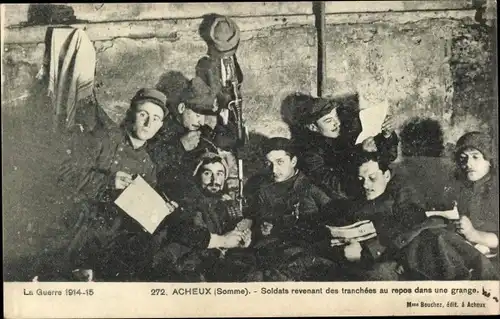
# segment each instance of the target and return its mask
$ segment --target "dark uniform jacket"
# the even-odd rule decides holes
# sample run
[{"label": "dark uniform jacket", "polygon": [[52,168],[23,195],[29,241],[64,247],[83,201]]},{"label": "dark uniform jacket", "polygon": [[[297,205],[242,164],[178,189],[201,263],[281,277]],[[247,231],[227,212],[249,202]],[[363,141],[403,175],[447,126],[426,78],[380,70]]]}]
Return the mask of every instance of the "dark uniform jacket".
[{"label": "dark uniform jacket", "polygon": [[423,280],[446,280],[487,279],[496,278],[496,273],[487,258],[466,242],[455,232],[454,225],[450,222],[438,217],[427,218],[422,203],[421,196],[411,187],[403,183],[395,175],[390,182],[384,194],[372,201],[365,201],[353,206],[350,212],[340,224],[349,224],[363,220],[371,220],[376,228],[377,237],[360,243],[363,248],[359,271],[364,272],[378,262],[396,261],[404,266],[406,279]]},{"label": "dark uniform jacket", "polygon": [[[233,89],[225,83],[222,83],[221,60],[210,56],[205,56],[199,60],[196,66],[196,75],[202,79],[216,94],[218,102],[221,107],[226,108],[229,102],[234,99],[234,94]],[[240,85],[243,80],[243,75],[235,54],[233,55],[234,65],[235,68],[234,73],[235,79]]]},{"label": "dark uniform jacket", "polygon": [[172,214],[168,225],[169,233],[168,238],[169,244],[162,251],[155,263],[161,267],[166,263],[174,265],[174,270],[178,273],[180,280],[209,281],[229,281],[242,280],[253,266],[253,254],[246,248],[233,248],[223,251],[217,248],[207,248],[210,241],[211,234],[222,235],[235,229],[237,223],[243,219],[236,202],[232,200],[223,200],[221,196],[212,196],[204,194],[200,187],[191,183],[187,184],[183,183],[184,187],[179,185],[178,191],[169,194],[178,202],[182,209]]},{"label": "dark uniform jacket", "polygon": [[[309,227],[315,225],[316,219],[320,217],[320,213],[323,207],[330,202],[331,198],[309,180],[302,172],[298,171],[296,175],[284,182],[269,182],[261,186],[257,193],[256,202],[253,208],[253,215],[257,225],[267,222],[273,224],[273,228],[271,236],[277,236],[283,239],[297,239],[297,236],[307,236]],[[296,233],[301,227],[305,233]]]},{"label": "dark uniform jacket", "polygon": [[200,143],[192,150],[186,151],[183,146],[180,139],[186,132],[185,128],[172,116],[165,121],[162,132],[148,147],[148,151],[152,159],[157,166],[159,184],[167,193],[171,188],[176,188],[179,182],[191,178],[190,174],[195,168],[197,158],[207,150],[217,153],[217,148],[229,151],[236,141],[235,127],[233,122],[225,126],[219,124],[213,129],[208,126],[202,126],[201,131]]},{"label": "dark uniform jacket", "polygon": [[[253,246],[256,250],[259,267],[267,271],[278,272],[270,275],[269,280],[274,281],[284,277],[288,280],[309,280],[311,275],[309,270],[316,265],[314,253],[312,247],[319,235],[324,235],[317,230],[323,227],[318,222],[321,217],[321,211],[332,199],[310,181],[300,170],[295,176],[285,182],[268,182],[261,186],[257,193],[256,200],[251,207],[251,215],[255,222]],[[260,228],[264,221],[273,225],[270,235],[264,236]]]},{"label": "dark uniform jacket", "polygon": [[73,148],[69,150],[69,158],[63,162],[60,183],[72,191],[75,201],[74,211],[78,216],[77,223],[69,234],[70,242],[67,254],[70,269],[87,268],[93,269],[100,280],[137,280],[145,274],[154,244],[160,242],[162,226],[154,236],[148,233],[134,220],[113,203],[121,191],[114,189],[114,177],[117,171],[121,171],[134,175],[140,175],[153,187],[156,183],[155,167],[144,147],[134,149],[126,132],[120,128],[108,131],[103,131],[94,136],[83,136],[75,141]]},{"label": "dark uniform jacket", "polygon": [[371,220],[375,227],[377,234],[376,238],[361,242],[363,249],[363,254],[365,258],[372,262],[384,257],[388,254],[395,254],[416,236],[421,229],[414,226],[419,225],[426,220],[425,210],[422,206],[421,200],[419,196],[411,186],[405,185],[399,180],[395,175],[389,182],[384,193],[374,200],[346,201],[342,204],[331,209],[343,211],[333,215],[333,219],[326,223],[332,226],[346,226],[362,220]]},{"label": "dark uniform jacket", "polygon": [[498,237],[499,229],[498,186],[494,172],[491,172],[480,180],[475,182],[468,181],[458,175],[456,180],[446,187],[443,199],[451,210],[453,201],[457,202],[458,210],[460,214],[469,217],[474,227],[480,231],[496,233]]},{"label": "dark uniform jacket", "polygon": [[[351,156],[361,145],[355,145],[356,138],[361,132],[361,123],[357,114],[348,117],[338,114],[342,121],[341,130],[341,135],[337,138],[327,138],[318,133],[307,130],[301,130],[294,133],[294,140],[300,154],[298,167],[307,175],[311,178],[314,183],[322,188],[327,194],[334,193],[343,194],[348,197],[357,193],[357,189],[352,189],[353,181],[352,176],[356,176],[351,172],[349,172],[349,165],[351,161]],[[384,138],[382,134],[375,136],[375,141],[379,152],[385,156],[391,161],[395,160],[397,156],[397,148],[399,140],[394,132],[388,139]]]},{"label": "dark uniform jacket", "polygon": [[108,200],[113,188],[116,172],[121,171],[131,174],[141,175],[147,182],[154,186],[156,182],[156,168],[144,146],[138,149],[133,149],[129,138],[125,130],[118,128],[107,130],[100,130],[93,135],[83,134],[75,138],[73,145],[67,151],[68,157],[62,161],[59,183],[79,199],[86,199],[102,201]]}]

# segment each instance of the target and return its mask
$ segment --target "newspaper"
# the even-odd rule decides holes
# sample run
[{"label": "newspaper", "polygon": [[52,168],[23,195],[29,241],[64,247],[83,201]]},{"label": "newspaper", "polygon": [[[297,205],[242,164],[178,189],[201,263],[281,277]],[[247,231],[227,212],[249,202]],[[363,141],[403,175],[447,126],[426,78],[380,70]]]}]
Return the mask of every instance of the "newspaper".
[{"label": "newspaper", "polygon": [[[320,224],[317,232],[307,236],[328,237],[320,255],[309,248],[312,259],[300,258],[302,250],[273,239],[279,223],[255,224],[255,220],[223,224],[231,231],[218,234],[207,232],[206,225],[227,213],[238,213],[234,206],[219,205],[212,216],[202,215],[195,209],[179,206],[170,217],[193,217],[193,227],[180,234],[168,222],[171,201],[153,191],[146,178],[154,169],[145,155],[151,144],[136,146],[137,140],[113,141],[115,148],[105,153],[101,128],[138,129],[128,124],[147,125],[138,140],[167,132],[183,121],[170,121],[178,114],[157,114],[157,119],[140,121],[128,110],[138,88],[156,88],[167,96],[169,112],[186,110],[181,119],[203,121],[188,109],[209,101],[210,109],[222,108],[225,123],[235,117],[236,104],[222,105],[241,71],[241,105],[248,136],[243,152],[235,152],[243,162],[243,171],[230,167],[228,176],[244,175],[246,197],[261,182],[260,173],[268,172],[260,143],[271,137],[297,138],[296,125],[306,117],[293,113],[289,98],[301,94],[324,97],[349,91],[363,97],[360,115],[362,129],[349,143],[359,144],[368,137],[377,135],[388,112],[393,116],[399,138],[398,156],[391,166],[391,176],[402,176],[419,187],[419,193],[440,197],[442,185],[455,168],[454,145],[463,134],[474,131],[490,132],[494,141],[498,140],[498,118],[496,80],[496,1],[364,1],[220,3],[127,3],[1,4],[3,228],[4,282],[4,318],[157,318],[250,317],[491,315],[500,314],[500,280],[409,280],[404,263],[389,264],[385,279],[348,279],[346,269],[351,270],[361,255],[384,259],[383,251],[360,251],[358,245],[350,245],[349,261],[347,255],[332,257],[346,241],[379,237],[371,222],[363,221],[355,226]],[[86,200],[97,190],[113,188],[112,172],[118,170],[132,174],[144,172],[114,202],[145,228],[127,233],[111,211],[94,210],[101,199]],[[269,266],[239,280],[210,280],[195,271],[212,264],[226,279],[253,261],[265,259],[291,262],[285,266]],[[187,93],[197,103],[175,104],[195,73],[224,91],[215,100],[194,95],[212,91],[201,86]],[[476,261],[498,263],[495,248],[463,239],[479,251],[469,254]],[[441,216],[456,224],[466,214],[458,208],[440,210],[431,205],[425,208],[429,217]],[[259,231],[270,246],[285,246],[282,253],[246,254],[260,238],[254,234]],[[66,157],[75,155],[74,135],[96,137],[95,143],[80,144],[93,162],[82,156],[67,165]],[[453,163],[445,169],[429,164],[410,171],[406,158],[428,157],[428,164],[447,159]],[[167,246],[171,237],[182,235],[197,242],[196,250],[177,243]],[[189,171],[183,179],[157,180],[180,188],[186,180],[199,178]],[[312,134],[328,134],[329,127],[308,124],[301,128]],[[63,32],[50,33],[53,29],[78,28],[80,37],[70,41]],[[486,227],[498,223],[498,210],[484,210]],[[62,176],[81,179],[62,190],[56,182]],[[237,27],[228,22],[216,27],[208,20],[217,18],[213,13],[232,19]],[[191,147],[206,138],[192,132],[184,146]],[[303,208],[312,202],[297,205],[297,214],[287,222],[300,224]],[[413,258],[429,262],[438,255],[430,250]],[[111,250],[107,259],[92,269],[86,265]],[[312,265],[314,281],[299,272],[304,265]],[[439,141],[438,154],[425,154],[431,141]],[[233,53],[240,68],[233,69],[224,64]],[[70,277],[74,272],[96,277],[88,280]],[[206,124],[216,127],[217,117],[207,115]],[[70,175],[66,169],[80,165],[85,169]],[[219,248],[239,238],[238,248]],[[367,263],[363,276],[381,265]],[[425,130],[418,135],[416,118],[422,120]],[[469,279],[481,271],[481,267],[471,267]],[[217,56],[207,45],[217,46],[223,53]],[[219,241],[216,249],[197,247]],[[244,213],[252,203],[250,195],[243,204]],[[95,254],[83,254],[86,243]],[[296,152],[297,162],[302,163],[304,153]],[[202,124],[198,122],[186,129],[194,130]],[[266,196],[278,196],[281,192],[266,192]],[[68,250],[75,264],[66,260]],[[291,239],[302,242],[301,233]],[[154,97],[148,102],[163,103]],[[211,71],[211,62],[219,66]]]}]

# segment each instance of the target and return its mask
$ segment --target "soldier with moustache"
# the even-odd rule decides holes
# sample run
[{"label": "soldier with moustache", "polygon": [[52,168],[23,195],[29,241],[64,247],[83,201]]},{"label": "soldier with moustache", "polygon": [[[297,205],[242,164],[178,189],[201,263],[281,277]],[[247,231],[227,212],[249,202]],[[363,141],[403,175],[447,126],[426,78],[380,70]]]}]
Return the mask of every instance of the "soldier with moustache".
[{"label": "soldier with moustache", "polygon": [[328,194],[333,193],[342,194],[346,197],[353,197],[359,190],[353,188],[353,181],[349,179],[354,173],[349,171],[349,164],[352,160],[352,154],[361,148],[367,151],[377,151],[383,154],[389,160],[393,162],[396,158],[399,139],[394,130],[394,123],[390,114],[386,117],[382,126],[382,132],[376,136],[368,138],[357,146],[356,141],[362,129],[359,113],[359,99],[358,94],[335,98],[319,98],[297,92],[294,98],[295,103],[294,118],[294,124],[292,128],[292,136],[301,156],[297,166]]},{"label": "soldier with moustache", "polygon": [[[248,219],[244,219],[237,202],[228,195],[227,184],[229,169],[226,161],[223,156],[212,152],[206,152],[198,158],[197,164],[188,180],[180,182],[175,190],[171,190],[168,196],[174,198],[182,208],[170,216],[169,223],[168,245],[157,255],[154,267],[158,277],[176,281],[248,281],[255,269],[255,259],[252,251],[249,247],[251,240],[251,224]],[[173,264],[173,269],[167,266]]]},{"label": "soldier with moustache", "polygon": [[177,184],[189,176],[190,168],[198,157],[208,150],[215,152],[222,150],[230,150],[235,142],[235,126],[233,122],[226,125],[216,124],[213,128],[206,124],[206,117],[217,113],[218,107],[216,96],[200,78],[196,77],[190,81],[188,86],[182,91],[178,99],[174,99],[168,103],[171,111],[158,137],[150,144],[149,152],[157,167],[159,184],[167,193],[170,188],[176,188]]}]

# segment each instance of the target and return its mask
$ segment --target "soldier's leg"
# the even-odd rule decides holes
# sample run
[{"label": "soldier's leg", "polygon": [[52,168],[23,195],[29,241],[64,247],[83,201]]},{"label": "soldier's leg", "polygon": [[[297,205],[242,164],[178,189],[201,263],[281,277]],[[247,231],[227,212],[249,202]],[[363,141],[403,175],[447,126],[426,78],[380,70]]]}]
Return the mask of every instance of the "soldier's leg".
[{"label": "soldier's leg", "polygon": [[398,271],[399,264],[395,261],[385,261],[376,263],[371,267],[363,271],[359,275],[362,280],[371,281],[398,281],[400,278],[399,269]]}]

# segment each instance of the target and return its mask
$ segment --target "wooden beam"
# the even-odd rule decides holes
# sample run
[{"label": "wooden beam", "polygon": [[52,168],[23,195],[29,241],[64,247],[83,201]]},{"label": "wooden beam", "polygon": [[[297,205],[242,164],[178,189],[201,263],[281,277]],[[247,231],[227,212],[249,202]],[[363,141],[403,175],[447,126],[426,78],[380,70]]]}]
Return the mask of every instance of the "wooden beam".
[{"label": "wooden beam", "polygon": [[322,1],[314,1],[313,4],[313,12],[315,16],[315,24],[317,32],[318,53],[317,58],[317,96],[321,98],[324,94],[324,87],[326,79],[326,53],[325,34],[326,30],[325,17],[325,3]]}]

